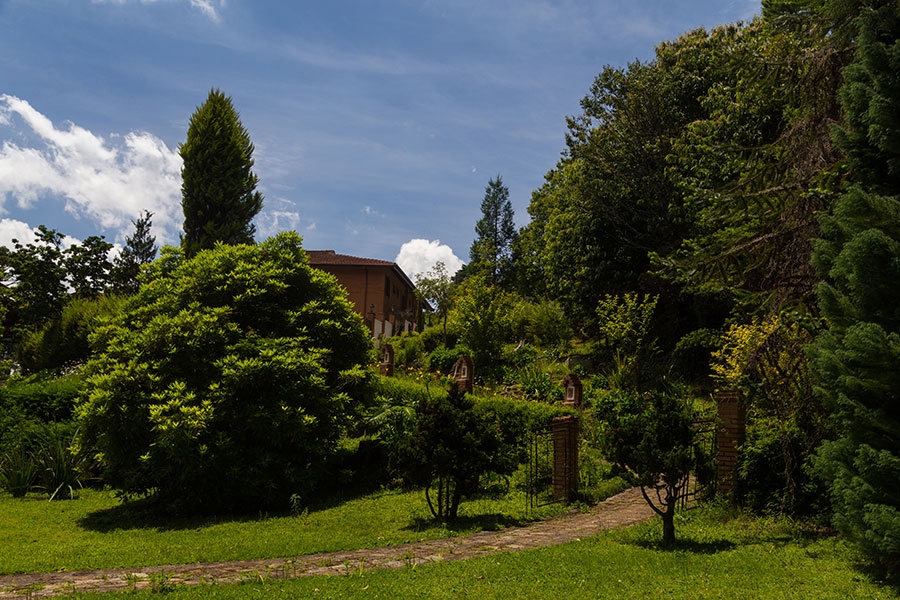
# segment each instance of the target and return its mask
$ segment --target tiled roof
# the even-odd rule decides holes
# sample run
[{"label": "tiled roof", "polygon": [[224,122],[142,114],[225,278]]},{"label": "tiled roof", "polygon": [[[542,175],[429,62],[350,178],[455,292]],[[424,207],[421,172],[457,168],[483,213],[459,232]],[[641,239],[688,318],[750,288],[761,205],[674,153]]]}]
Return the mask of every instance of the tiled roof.
[{"label": "tiled roof", "polygon": [[320,266],[371,266],[386,267],[390,268],[405,282],[409,289],[414,290],[415,286],[402,269],[395,262],[338,254],[332,250],[307,250],[311,266],[315,267]]},{"label": "tiled roof", "polygon": [[357,257],[348,255],[338,254],[333,250],[307,250],[311,265],[333,265],[356,266],[380,266],[391,267],[395,265],[393,262],[380,260]]}]

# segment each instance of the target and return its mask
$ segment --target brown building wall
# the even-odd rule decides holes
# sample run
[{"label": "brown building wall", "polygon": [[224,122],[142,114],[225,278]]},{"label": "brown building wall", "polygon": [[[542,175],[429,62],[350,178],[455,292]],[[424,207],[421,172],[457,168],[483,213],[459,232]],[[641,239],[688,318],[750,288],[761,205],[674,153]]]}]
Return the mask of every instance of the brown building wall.
[{"label": "brown building wall", "polygon": [[335,275],[342,286],[347,289],[349,299],[358,313],[363,316],[369,326],[372,326],[373,310],[375,322],[392,324],[389,328],[382,327],[374,332],[376,337],[389,333],[398,334],[406,328],[405,321],[411,322],[410,328],[415,326],[418,313],[418,302],[413,291],[394,273],[392,268],[379,266],[329,265],[315,265],[320,269]]}]

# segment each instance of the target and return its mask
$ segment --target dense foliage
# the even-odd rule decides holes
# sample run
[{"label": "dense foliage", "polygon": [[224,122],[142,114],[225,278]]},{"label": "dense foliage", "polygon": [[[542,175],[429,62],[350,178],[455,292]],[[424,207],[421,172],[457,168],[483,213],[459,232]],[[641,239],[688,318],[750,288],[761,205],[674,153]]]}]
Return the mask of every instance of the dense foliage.
[{"label": "dense foliage", "polygon": [[130,299],[118,317],[92,337],[97,352],[86,367],[86,390],[79,411],[83,449],[96,449],[106,483],[129,496],[153,493],[181,508],[208,512],[284,505],[292,494],[307,495],[322,477],[322,461],[332,451],[352,406],[351,385],[368,359],[370,344],[364,325],[333,277],[311,268],[297,234],[281,234],[258,245],[218,246],[188,259],[170,247],[150,270],[138,294]]},{"label": "dense foliage", "polygon": [[860,544],[872,562],[887,573],[896,574],[900,568],[900,368],[900,201],[900,136],[900,89],[896,75],[900,66],[900,9],[896,2],[877,2],[865,8],[852,21],[856,41],[855,60],[846,68],[841,97],[848,118],[837,139],[846,152],[854,186],[844,193],[831,214],[823,218],[823,239],[816,244],[816,264],[827,279],[819,288],[819,305],[828,325],[811,349],[813,369],[821,386],[820,391],[833,415],[837,434],[819,450],[815,468],[827,483],[834,506],[833,520],[837,528]]},{"label": "dense foliage", "polygon": [[381,377],[376,382],[376,405],[368,421],[382,445],[390,474],[425,487],[427,502],[434,517],[447,524],[457,518],[460,501],[480,492],[486,475],[509,476],[526,460],[527,437],[532,428],[549,424],[554,417],[572,414],[558,405],[493,396],[465,394],[455,389],[449,391],[443,386]]}]

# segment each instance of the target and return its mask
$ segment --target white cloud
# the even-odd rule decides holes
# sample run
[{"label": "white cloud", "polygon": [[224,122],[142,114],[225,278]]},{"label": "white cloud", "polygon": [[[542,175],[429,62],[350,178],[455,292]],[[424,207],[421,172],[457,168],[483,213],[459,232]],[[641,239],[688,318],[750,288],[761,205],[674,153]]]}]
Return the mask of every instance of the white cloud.
[{"label": "white cloud", "polygon": [[255,239],[260,240],[265,239],[284,231],[297,231],[302,219],[297,211],[277,210],[263,210],[256,219],[257,234]]},{"label": "white cloud", "polygon": [[[13,241],[14,239],[24,246],[37,243],[36,238],[37,227],[32,226],[27,223],[14,219],[5,218],[0,220],[0,246],[4,246],[12,250],[15,245]],[[79,245],[83,242],[80,239],[64,234],[60,244],[61,249],[65,250],[75,245]],[[120,246],[114,245],[109,254],[111,260],[120,252]]]},{"label": "white cloud", "polygon": [[133,220],[145,209],[153,212],[154,232],[162,243],[176,242],[181,225],[181,157],[160,139],[147,132],[132,132],[108,140],[72,123],[59,129],[26,101],[9,95],[0,95],[0,126],[8,127],[29,143],[26,147],[6,140],[0,148],[0,211],[6,212],[5,205],[10,199],[21,209],[33,208],[39,203],[45,212],[59,209],[48,204],[61,202],[63,209],[76,218],[87,218],[97,223],[102,229],[114,231],[120,238],[131,232]]},{"label": "white cloud", "polygon": [[0,245],[12,249],[14,245],[12,239],[17,240],[24,245],[30,242],[34,239],[34,234],[35,228],[28,224],[18,220],[5,218],[0,221]]},{"label": "white cloud", "polygon": [[402,245],[395,261],[413,281],[418,274],[426,273],[438,262],[443,262],[448,272],[451,276],[463,266],[463,261],[456,256],[450,246],[443,244],[438,240],[431,241],[423,239],[412,239]]},{"label": "white cloud", "polygon": [[[226,0],[188,0],[191,7],[197,9],[214,22],[219,23],[221,19],[218,9],[225,6]],[[163,0],[91,0],[96,4],[108,3],[122,5],[130,3],[134,1],[138,1],[142,4],[154,4]]]},{"label": "white cloud", "polygon": [[213,21],[218,22],[220,19],[216,6],[224,7],[225,4],[225,0],[220,0],[216,3],[215,0],[190,0],[190,5],[193,7],[198,9]]}]

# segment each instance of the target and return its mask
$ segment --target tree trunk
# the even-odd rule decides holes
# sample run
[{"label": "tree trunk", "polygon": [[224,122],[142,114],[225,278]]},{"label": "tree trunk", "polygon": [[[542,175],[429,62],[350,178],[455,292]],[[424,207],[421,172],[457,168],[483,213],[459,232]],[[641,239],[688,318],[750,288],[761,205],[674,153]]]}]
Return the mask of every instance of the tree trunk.
[{"label": "tree trunk", "polygon": [[674,500],[667,501],[666,509],[661,515],[663,526],[663,545],[670,545],[674,544],[676,540],[674,520],[676,504]]}]

